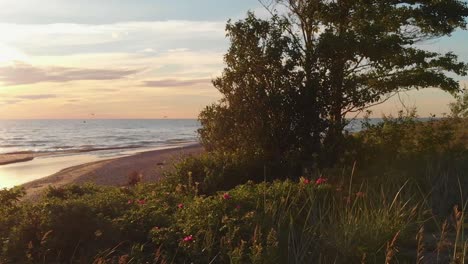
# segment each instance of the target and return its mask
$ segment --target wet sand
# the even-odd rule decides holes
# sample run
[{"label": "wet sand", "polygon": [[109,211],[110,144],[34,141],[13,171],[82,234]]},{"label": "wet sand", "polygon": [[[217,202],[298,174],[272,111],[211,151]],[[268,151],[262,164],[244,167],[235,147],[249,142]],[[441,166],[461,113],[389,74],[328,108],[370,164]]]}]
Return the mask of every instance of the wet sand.
[{"label": "wet sand", "polygon": [[90,148],[71,150],[54,151],[46,152],[32,152],[28,151],[20,152],[14,152],[10,153],[0,154],[0,165],[5,165],[23,162],[30,161],[38,157],[42,157],[62,155],[69,155],[85,153],[90,153],[104,151],[128,150],[141,148],[138,146],[127,146],[125,147],[118,147],[96,148]]},{"label": "wet sand", "polygon": [[0,165],[4,165],[11,164],[15,163],[22,162],[30,161],[34,159],[35,155],[31,153],[13,153],[11,154],[0,154]]},{"label": "wet sand", "polygon": [[143,152],[128,156],[111,159],[101,160],[71,167],[60,171],[50,176],[29,182],[22,185],[26,189],[27,195],[27,199],[36,199],[49,186],[59,187],[69,184],[93,183],[98,185],[115,186],[122,186],[127,184],[128,180],[128,175],[133,172],[137,172],[143,175],[142,182],[154,182],[159,180],[163,176],[163,172],[172,166],[172,164],[183,156],[193,155],[197,155],[203,152],[203,148],[199,145],[191,145],[191,146],[149,151]]}]

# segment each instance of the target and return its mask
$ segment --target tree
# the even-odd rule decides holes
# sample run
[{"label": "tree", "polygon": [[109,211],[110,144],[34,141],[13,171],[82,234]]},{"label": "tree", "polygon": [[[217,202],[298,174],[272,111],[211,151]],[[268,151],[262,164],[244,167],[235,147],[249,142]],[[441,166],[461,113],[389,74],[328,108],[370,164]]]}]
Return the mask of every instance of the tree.
[{"label": "tree", "polygon": [[[215,86],[224,96],[220,102],[205,109],[200,116],[203,127],[200,131],[203,142],[216,149],[233,150],[238,149],[259,151],[278,160],[290,153],[306,158],[314,153],[318,153],[332,166],[342,151],[344,129],[347,115],[361,111],[374,104],[378,104],[393,94],[403,90],[437,87],[455,94],[460,88],[458,82],[446,74],[449,72],[464,76],[467,72],[467,65],[459,61],[453,53],[442,54],[421,49],[417,44],[426,40],[449,35],[458,28],[465,28],[468,8],[464,2],[455,0],[401,1],[363,0],[276,0],[269,4],[263,3],[273,16],[267,20],[260,20],[250,13],[246,19],[227,26],[227,35],[231,41],[231,46],[225,58],[226,67],[222,76],[214,81]],[[283,6],[286,11],[281,12],[275,11],[277,6]]]},{"label": "tree", "polygon": [[464,90],[459,94],[455,95],[456,101],[449,104],[449,105],[451,112],[450,116],[454,118],[468,118],[468,90]]},{"label": "tree", "polygon": [[296,48],[292,46],[293,42],[286,33],[287,22],[276,15],[269,21],[257,19],[253,13],[249,13],[247,18],[243,21],[233,23],[229,22],[226,28],[227,34],[231,41],[231,46],[225,57],[226,67],[221,77],[213,81],[214,86],[223,94],[223,98],[217,103],[207,107],[200,115],[201,126],[200,133],[202,142],[207,148],[225,151],[239,151],[262,155],[281,160],[283,155],[294,155],[295,149],[307,144],[307,138],[301,138],[299,131],[302,125],[300,122],[303,106],[300,105],[301,97],[297,90],[298,84],[303,80],[302,72],[297,70],[299,55]]}]

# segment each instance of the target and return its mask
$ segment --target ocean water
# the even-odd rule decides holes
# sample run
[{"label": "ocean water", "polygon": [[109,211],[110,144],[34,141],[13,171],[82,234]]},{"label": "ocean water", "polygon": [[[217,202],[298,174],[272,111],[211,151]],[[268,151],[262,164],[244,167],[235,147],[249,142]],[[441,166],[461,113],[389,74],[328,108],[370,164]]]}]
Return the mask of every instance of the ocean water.
[{"label": "ocean water", "polygon": [[197,142],[197,136],[196,132],[199,127],[199,121],[190,119],[178,120],[163,119],[165,120],[0,120],[0,154],[19,152],[84,152],[96,150],[128,149],[137,148],[154,148],[187,144]]}]

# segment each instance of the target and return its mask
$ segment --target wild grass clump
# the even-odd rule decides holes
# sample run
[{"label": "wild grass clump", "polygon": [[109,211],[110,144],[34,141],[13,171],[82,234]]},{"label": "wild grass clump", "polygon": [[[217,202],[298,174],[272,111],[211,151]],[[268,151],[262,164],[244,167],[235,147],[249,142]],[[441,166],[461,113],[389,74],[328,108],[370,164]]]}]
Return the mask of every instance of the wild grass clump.
[{"label": "wild grass clump", "polygon": [[2,246],[1,259],[3,263],[27,262],[38,263],[90,263],[94,261],[102,263],[301,263],[310,259],[320,259],[325,263],[332,261],[360,260],[364,254],[369,259],[381,260],[385,259],[385,245],[399,232],[404,236],[420,218],[419,210],[410,206],[410,202],[397,191],[392,197],[376,196],[371,192],[337,190],[335,184],[321,179],[312,180],[303,178],[299,182],[285,181],[266,182],[258,184],[250,182],[225,192],[220,192],[210,195],[199,195],[195,184],[188,180],[185,184],[141,184],[126,188],[87,186],[71,186],[59,190],[51,188],[41,201],[33,205],[19,204],[13,201],[2,206],[2,212],[14,207],[14,213],[2,218]]},{"label": "wild grass clump", "polygon": [[167,181],[174,185],[181,184],[186,184],[188,180],[197,185],[197,190],[203,194],[212,194],[222,190],[228,190],[240,184],[246,183],[249,180],[257,182],[261,182],[265,180],[265,169],[268,163],[258,155],[245,155],[235,152],[231,153],[223,152],[209,152],[194,157],[190,157],[183,159],[175,165],[173,169],[167,176]]}]

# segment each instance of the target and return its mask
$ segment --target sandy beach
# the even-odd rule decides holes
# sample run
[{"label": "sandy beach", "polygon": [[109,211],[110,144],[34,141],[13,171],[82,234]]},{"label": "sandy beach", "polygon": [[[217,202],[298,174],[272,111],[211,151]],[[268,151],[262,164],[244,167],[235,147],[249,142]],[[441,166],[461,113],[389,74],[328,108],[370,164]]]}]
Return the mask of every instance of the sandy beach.
[{"label": "sandy beach", "polygon": [[126,184],[128,180],[128,175],[133,172],[137,172],[143,175],[142,182],[153,182],[158,180],[162,177],[162,173],[181,157],[200,154],[204,149],[199,145],[188,146],[166,149],[147,151],[128,156],[87,163],[62,170],[54,174],[22,185],[26,190],[28,199],[33,199],[37,197],[49,186],[59,187],[69,184],[93,183],[98,185],[121,186]]}]

